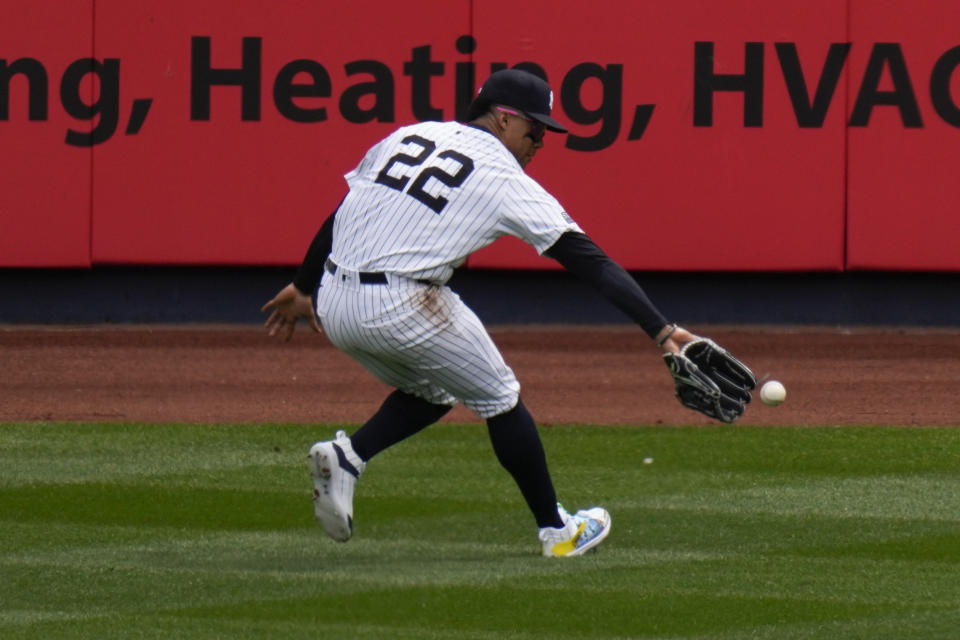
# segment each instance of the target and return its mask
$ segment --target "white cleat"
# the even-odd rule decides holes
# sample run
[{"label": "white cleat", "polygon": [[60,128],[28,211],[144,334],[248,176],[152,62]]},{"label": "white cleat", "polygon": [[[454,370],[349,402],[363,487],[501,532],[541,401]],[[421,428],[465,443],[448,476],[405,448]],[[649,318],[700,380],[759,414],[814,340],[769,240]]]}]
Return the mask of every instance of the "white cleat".
[{"label": "white cleat", "polygon": [[[349,439],[343,431],[338,430],[336,440],[318,442],[312,446],[308,455],[308,464],[313,477],[314,489],[313,499],[316,519],[328,535],[336,541],[345,542],[352,536],[353,526],[353,497],[355,484],[365,465],[359,459],[353,451]],[[350,462],[350,456],[359,462],[359,466]]]},{"label": "white cleat", "polygon": [[598,507],[578,511],[574,514],[568,514],[559,503],[557,507],[566,526],[560,528],[545,527],[539,530],[539,538],[542,544],[543,555],[549,557],[564,557],[581,555],[594,548],[608,536],[611,526],[611,519],[609,514],[605,509]]}]

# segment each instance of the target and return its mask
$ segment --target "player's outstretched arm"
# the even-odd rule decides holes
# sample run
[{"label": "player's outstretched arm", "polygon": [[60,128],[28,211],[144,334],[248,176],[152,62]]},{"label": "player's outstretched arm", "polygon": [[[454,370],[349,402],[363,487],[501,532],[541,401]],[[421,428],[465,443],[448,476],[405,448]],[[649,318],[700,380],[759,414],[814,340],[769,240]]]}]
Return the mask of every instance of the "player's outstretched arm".
[{"label": "player's outstretched arm", "polygon": [[281,335],[284,341],[289,341],[293,335],[297,321],[302,318],[307,319],[310,326],[318,334],[321,330],[316,318],[311,297],[298,290],[291,282],[261,308],[262,312],[272,311],[265,324],[269,336]]},{"label": "player's outstretched arm", "polygon": [[683,405],[715,419],[730,423],[742,415],[751,397],[750,392],[756,385],[755,377],[749,368],[712,340],[701,338],[674,324],[668,324],[640,287],[626,271],[611,259],[587,236],[578,232],[566,232],[544,253],[594,286],[614,304],[637,322],[664,352],[663,357],[675,384],[675,395]]},{"label": "player's outstretched arm", "polygon": [[613,260],[585,234],[571,231],[564,234],[543,254],[556,260],[565,268],[591,285],[638,324],[642,329],[666,351],[674,350],[692,334],[676,328],[670,336],[666,335],[675,325],[670,325],[632,276]]},{"label": "player's outstretched arm", "polygon": [[636,281],[585,234],[577,232],[566,232],[546,251],[545,255],[556,260],[568,270],[593,286],[609,300],[635,321],[665,353],[678,353],[683,345],[699,337],[676,324],[669,324]]}]

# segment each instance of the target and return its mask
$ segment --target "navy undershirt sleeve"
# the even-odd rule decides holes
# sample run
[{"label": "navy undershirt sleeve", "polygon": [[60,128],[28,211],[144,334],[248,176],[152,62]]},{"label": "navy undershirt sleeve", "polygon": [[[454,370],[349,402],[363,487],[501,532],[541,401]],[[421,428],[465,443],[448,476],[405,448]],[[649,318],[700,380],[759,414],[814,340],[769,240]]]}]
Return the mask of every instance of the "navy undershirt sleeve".
[{"label": "navy undershirt sleeve", "polygon": [[302,293],[312,296],[316,291],[323,273],[325,262],[332,249],[333,228],[336,212],[335,209],[322,225],[315,236],[293,281],[294,286]]},{"label": "navy undershirt sleeve", "polygon": [[565,268],[591,285],[633,320],[653,339],[668,323],[664,316],[659,312],[642,289],[626,270],[610,258],[585,234],[578,232],[566,232],[543,254],[559,262]]}]

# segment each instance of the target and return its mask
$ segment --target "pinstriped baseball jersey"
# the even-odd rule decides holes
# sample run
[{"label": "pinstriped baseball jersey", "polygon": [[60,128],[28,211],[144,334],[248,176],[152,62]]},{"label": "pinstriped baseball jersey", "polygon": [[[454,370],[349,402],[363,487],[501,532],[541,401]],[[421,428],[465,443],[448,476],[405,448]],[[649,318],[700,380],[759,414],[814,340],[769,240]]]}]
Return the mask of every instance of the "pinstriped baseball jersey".
[{"label": "pinstriped baseball jersey", "polygon": [[[479,319],[449,287],[424,284],[445,282],[468,255],[504,235],[517,236],[542,253],[567,231],[581,231],[552,196],[523,172],[521,165],[498,138],[486,131],[454,122],[432,122],[403,127],[373,147],[355,170],[345,176],[351,189],[335,215],[331,256],[337,272],[325,271],[316,298],[316,312],[329,339],[384,383],[436,404],[452,405],[460,401],[482,418],[498,415],[515,407],[521,387]],[[365,284],[364,273],[384,274],[385,284]]]},{"label": "pinstriped baseball jersey", "polygon": [[565,212],[559,202],[526,173],[508,149],[491,133],[455,122],[428,122],[402,127],[369,150],[359,165],[345,176],[351,190],[336,214],[331,257],[336,263],[355,270],[392,273],[444,283],[468,255],[504,235],[513,235],[532,245],[541,254],[565,232],[582,230]]}]

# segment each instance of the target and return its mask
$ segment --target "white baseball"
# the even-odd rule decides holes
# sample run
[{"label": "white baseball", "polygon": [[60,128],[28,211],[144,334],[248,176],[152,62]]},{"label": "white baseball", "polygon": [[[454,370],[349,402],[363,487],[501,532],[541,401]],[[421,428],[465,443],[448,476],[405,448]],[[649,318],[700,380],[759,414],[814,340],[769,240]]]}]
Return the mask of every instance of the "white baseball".
[{"label": "white baseball", "polygon": [[769,380],[763,384],[760,390],[760,397],[763,403],[767,405],[774,406],[778,405],[786,400],[786,390],[783,384],[775,380]]}]

